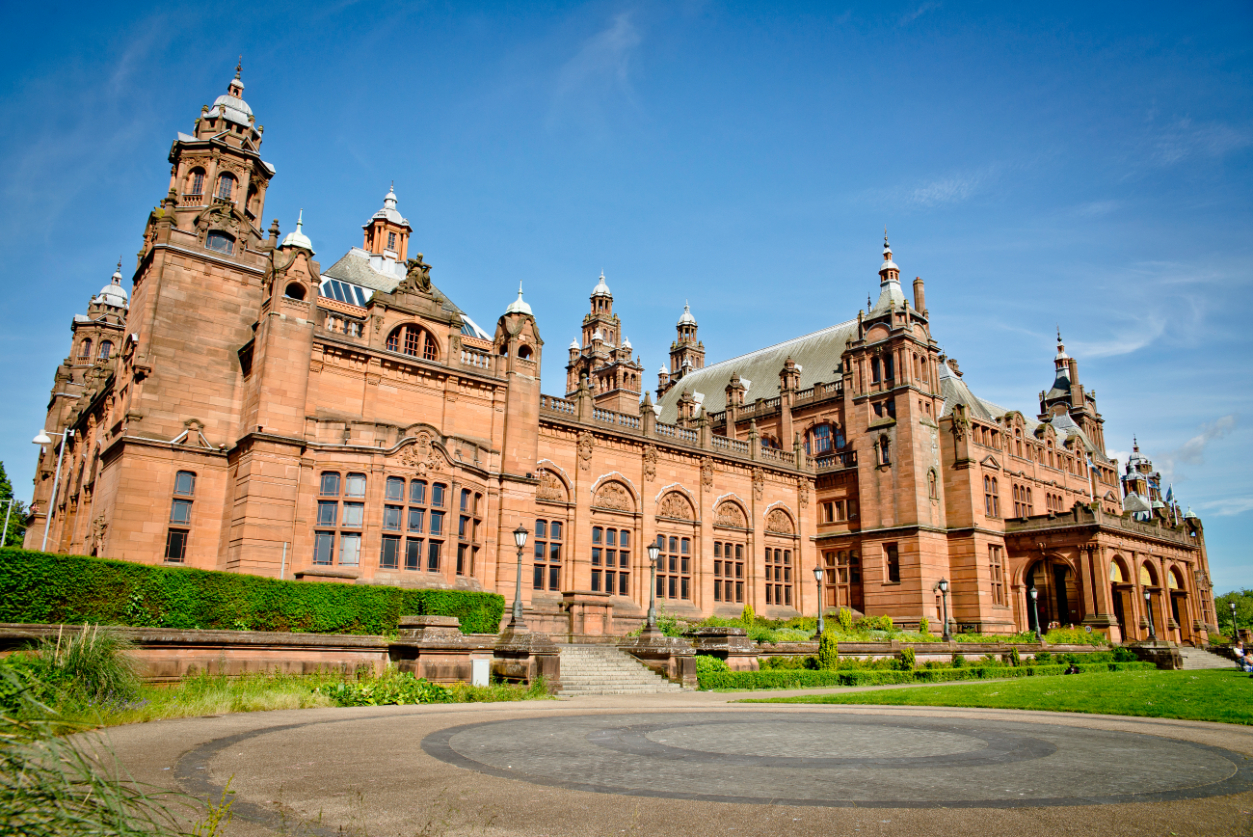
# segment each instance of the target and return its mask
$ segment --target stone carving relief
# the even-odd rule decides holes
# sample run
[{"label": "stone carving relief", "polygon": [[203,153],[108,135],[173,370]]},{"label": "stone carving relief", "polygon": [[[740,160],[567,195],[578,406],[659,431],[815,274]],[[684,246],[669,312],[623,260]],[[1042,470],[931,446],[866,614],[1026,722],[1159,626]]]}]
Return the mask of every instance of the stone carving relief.
[{"label": "stone carving relief", "polygon": [[753,491],[755,499],[760,500],[764,498],[764,492],[765,482],[764,473],[761,468],[753,468],[752,481]]},{"label": "stone carving relief", "polygon": [[424,476],[431,471],[438,469],[444,464],[443,457],[435,447],[430,433],[426,431],[419,431],[413,444],[400,451],[397,458],[402,465],[414,469],[420,476]]},{"label": "stone carving relief", "polygon": [[592,505],[607,509],[626,511],[634,511],[634,504],[630,494],[622,484],[610,481],[605,483],[597,492]]},{"label": "stone carving relief", "polygon": [[430,276],[431,266],[423,262],[423,253],[418,253],[416,258],[407,260],[407,272],[406,277],[402,284],[403,289],[425,293],[429,293],[431,288],[431,281]]},{"label": "stone carving relief", "polygon": [[677,492],[670,492],[663,497],[658,506],[658,516],[691,521],[695,519],[694,511],[690,502],[681,494]]},{"label": "stone carving relief", "polygon": [[807,508],[810,500],[810,489],[808,481],[802,480],[799,486],[798,497],[798,501],[801,508]]},{"label": "stone carving relief", "polygon": [[559,477],[545,469],[539,472],[540,483],[537,489],[536,497],[540,500],[546,500],[558,502],[568,502],[568,493],[566,487]]},{"label": "stone carving relief", "polygon": [[766,532],[787,535],[792,535],[794,531],[791,519],[788,514],[780,509],[774,509],[767,514],[766,521]]},{"label": "stone carving relief", "polygon": [[714,466],[711,459],[705,458],[701,464],[701,483],[706,488],[712,488],[714,479]]},{"label": "stone carving relief", "polygon": [[970,425],[966,406],[962,404],[954,404],[952,411],[952,433],[956,441],[964,439],[967,432],[969,431]]},{"label": "stone carving relief", "polygon": [[593,449],[593,437],[591,433],[585,431],[578,437],[578,448],[579,468],[585,471],[589,470]]},{"label": "stone carving relief", "polygon": [[739,528],[747,528],[747,524],[745,516],[738,504],[731,502],[723,502],[717,508],[716,512],[715,525]]},{"label": "stone carving relief", "polygon": [[108,526],[106,515],[100,514],[92,521],[90,539],[90,554],[98,555],[104,552],[104,543],[107,532]]},{"label": "stone carving relief", "polygon": [[655,479],[658,457],[656,446],[650,444],[645,447],[643,455],[644,471],[645,479],[650,481]]}]

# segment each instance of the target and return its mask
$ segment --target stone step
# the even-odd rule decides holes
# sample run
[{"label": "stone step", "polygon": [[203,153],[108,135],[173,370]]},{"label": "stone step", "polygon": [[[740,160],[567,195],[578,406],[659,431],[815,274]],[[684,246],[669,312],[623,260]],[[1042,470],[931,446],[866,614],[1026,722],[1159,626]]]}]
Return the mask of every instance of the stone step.
[{"label": "stone step", "polygon": [[681,691],[681,686],[670,682],[624,652],[612,646],[582,646],[560,645],[562,685],[559,695],[566,696],[613,694],[654,694]]},{"label": "stone step", "polygon": [[1199,648],[1185,647],[1180,648],[1184,670],[1190,670],[1234,668],[1236,664],[1230,659]]}]

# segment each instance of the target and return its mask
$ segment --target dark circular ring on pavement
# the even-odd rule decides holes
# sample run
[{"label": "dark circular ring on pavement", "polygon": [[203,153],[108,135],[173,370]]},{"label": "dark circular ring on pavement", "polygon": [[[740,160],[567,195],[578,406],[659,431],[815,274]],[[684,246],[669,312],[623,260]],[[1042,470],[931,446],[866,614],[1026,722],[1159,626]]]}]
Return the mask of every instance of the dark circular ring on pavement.
[{"label": "dark circular ring on pavement", "polygon": [[[858,766],[898,769],[914,769],[944,767],[966,767],[1032,760],[1052,755],[1058,748],[1054,745],[1038,739],[1000,731],[963,729],[960,735],[981,741],[984,746],[978,749],[944,754],[892,757],[867,756],[853,757],[771,756],[697,750],[667,745],[650,738],[649,734],[678,728],[689,729],[702,726],[726,726],[727,720],[721,719],[696,722],[653,723],[595,730],[587,735],[587,740],[597,746],[643,757],[679,760],[689,763],[701,762],[766,767],[828,768]],[[892,721],[890,727],[915,731],[930,731],[953,734],[952,724]],[[831,726],[831,717],[800,716],[787,718],[787,723]],[[885,725],[875,720],[859,718],[849,723],[871,725]],[[744,718],[736,718],[737,723],[743,723]]]},{"label": "dark circular ring on pavement", "polygon": [[842,807],[928,808],[933,807],[1002,808],[1172,801],[1253,791],[1253,761],[1221,748],[1151,735],[1022,721],[844,713],[739,711],[560,716],[475,723],[440,730],[424,737],[421,747],[428,755],[467,770],[530,783],[607,794],[744,803]]}]

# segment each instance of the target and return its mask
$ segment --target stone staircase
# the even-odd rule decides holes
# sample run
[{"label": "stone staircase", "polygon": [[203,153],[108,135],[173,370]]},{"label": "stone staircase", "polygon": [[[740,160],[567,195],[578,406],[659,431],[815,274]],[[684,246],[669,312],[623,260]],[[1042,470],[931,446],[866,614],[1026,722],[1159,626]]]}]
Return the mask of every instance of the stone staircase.
[{"label": "stone staircase", "polygon": [[634,694],[653,694],[682,691],[682,687],[653,672],[636,659],[610,645],[560,645],[561,684],[560,696]]},{"label": "stone staircase", "polygon": [[1233,668],[1237,665],[1230,659],[1200,648],[1182,646],[1180,649],[1184,670]]}]

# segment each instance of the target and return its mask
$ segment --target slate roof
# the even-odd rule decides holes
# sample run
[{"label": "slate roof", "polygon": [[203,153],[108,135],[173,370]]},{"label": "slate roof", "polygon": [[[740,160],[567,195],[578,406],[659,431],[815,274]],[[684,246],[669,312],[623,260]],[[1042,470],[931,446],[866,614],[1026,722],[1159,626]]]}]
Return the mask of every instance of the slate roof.
[{"label": "slate roof", "polygon": [[825,329],[708,366],[686,375],[659,400],[659,421],[673,423],[677,418],[677,402],[683,390],[690,390],[699,401],[703,395],[703,410],[710,412],[720,412],[727,406],[725,389],[733,373],[738,373],[747,390],[744,397],[745,404],[760,398],[771,398],[779,395],[779,374],[789,355],[800,369],[800,389],[806,389],[819,382],[833,382],[841,376],[835,371],[847,344],[856,337],[857,323],[852,320]]}]

